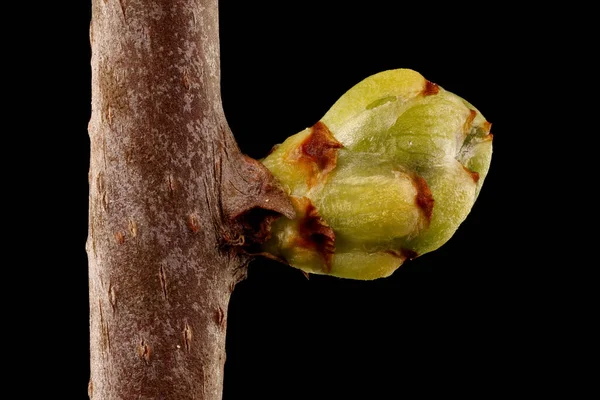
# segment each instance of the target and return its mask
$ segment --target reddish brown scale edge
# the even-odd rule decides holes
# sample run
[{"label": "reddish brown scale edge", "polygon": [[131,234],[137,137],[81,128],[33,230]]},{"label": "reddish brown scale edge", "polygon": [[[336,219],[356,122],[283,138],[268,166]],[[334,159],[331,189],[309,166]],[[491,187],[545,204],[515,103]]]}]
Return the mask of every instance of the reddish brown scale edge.
[{"label": "reddish brown scale edge", "polygon": [[411,260],[416,258],[420,255],[415,251],[410,249],[404,249],[404,248],[399,250],[386,250],[385,252],[403,260],[403,261],[408,260],[406,259]]},{"label": "reddish brown scale edge", "polygon": [[477,114],[478,113],[474,110],[470,110],[469,116],[467,118],[463,126],[463,132],[464,134],[468,134],[470,131],[472,127],[472,124]]},{"label": "reddish brown scale edge", "polygon": [[299,149],[300,153],[298,158],[298,162],[305,164],[310,171],[308,181],[308,186],[313,186],[335,168],[337,164],[337,153],[338,149],[344,146],[338,141],[337,141],[329,129],[323,122],[319,121],[311,129],[310,135],[300,144]]},{"label": "reddish brown scale edge", "polygon": [[485,135],[481,136],[481,140],[486,141],[493,140],[493,134],[491,133],[492,123],[488,121],[484,121],[481,127],[482,131],[483,129],[484,134]]},{"label": "reddish brown scale edge", "polygon": [[438,94],[440,89],[438,85],[434,83],[427,80],[426,81],[422,92],[423,96],[426,96]]},{"label": "reddish brown scale edge", "polygon": [[326,272],[330,272],[335,251],[335,234],[333,230],[324,220],[319,214],[316,208],[311,201],[311,200],[305,197],[299,198],[292,198],[298,209],[303,210],[298,225],[298,235],[296,242],[298,246],[307,249],[317,252],[323,259],[326,270]]},{"label": "reddish brown scale edge", "polygon": [[433,197],[432,193],[425,179],[419,175],[415,174],[412,177],[413,184],[417,191],[415,198],[415,202],[421,211],[426,223],[426,226],[428,226],[431,220],[435,201]]},{"label": "reddish brown scale edge", "polygon": [[480,174],[477,172],[472,170],[465,166],[461,164],[463,168],[472,178],[475,183],[478,183],[480,178]]},{"label": "reddish brown scale edge", "polygon": [[492,123],[488,122],[490,121],[485,121],[483,124],[484,131],[488,133],[491,131]]}]

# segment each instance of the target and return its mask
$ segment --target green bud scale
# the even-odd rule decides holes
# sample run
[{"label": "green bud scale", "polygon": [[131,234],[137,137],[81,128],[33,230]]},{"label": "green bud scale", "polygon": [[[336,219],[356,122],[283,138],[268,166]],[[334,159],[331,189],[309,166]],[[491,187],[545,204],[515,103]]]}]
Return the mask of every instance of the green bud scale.
[{"label": "green bud scale", "polygon": [[289,194],[296,212],[296,218],[281,217],[273,223],[270,238],[263,246],[264,252],[308,273],[333,275],[339,277],[368,280],[389,276],[406,261],[435,250],[448,241],[469,213],[479,193],[490,166],[492,151],[491,125],[470,103],[427,80],[419,73],[409,69],[394,69],[375,74],[365,79],[347,91],[315,125],[290,137],[276,147],[262,161]]}]

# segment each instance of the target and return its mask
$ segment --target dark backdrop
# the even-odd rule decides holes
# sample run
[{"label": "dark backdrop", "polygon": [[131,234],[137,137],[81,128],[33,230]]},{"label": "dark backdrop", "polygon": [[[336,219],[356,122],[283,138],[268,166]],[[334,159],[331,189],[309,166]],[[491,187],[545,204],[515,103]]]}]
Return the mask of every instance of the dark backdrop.
[{"label": "dark backdrop", "polygon": [[[531,100],[521,94],[536,87],[533,60],[546,55],[543,34],[527,32],[534,16],[490,5],[484,10],[460,2],[440,8],[429,3],[390,1],[346,2],[342,1],[260,2],[221,0],[220,13],[223,103],[228,120],[243,152],[259,159],[275,144],[317,121],[343,92],[370,74],[399,67],[416,69],[430,80],[472,102],[492,124],[495,148],[490,171],[473,211],[448,243],[438,250],[407,263],[387,279],[362,282],[319,276],[304,277],[299,271],[268,260],[258,260],[250,265],[248,279],[236,286],[229,309],[224,399],[369,399],[423,398],[432,393],[458,397],[487,398],[532,390],[532,373],[543,358],[536,331],[530,329],[545,307],[530,299],[531,275],[526,271],[522,237],[532,229],[520,224],[523,210],[531,209],[531,197],[522,191],[529,170],[522,165],[524,132],[522,122]],[[68,79],[69,135],[55,139],[67,149],[59,158],[61,182],[72,193],[60,201],[69,217],[68,234],[55,249],[55,259],[68,268],[54,270],[53,277],[68,282],[59,301],[63,313],[52,322],[60,327],[65,350],[61,356],[72,371],[53,381],[55,392],[63,398],[85,399],[89,374],[87,264],[86,252],[89,145],[87,126],[90,115],[90,54],[88,34],[90,3],[71,8],[76,27],[66,36],[73,61],[63,67]]]}]

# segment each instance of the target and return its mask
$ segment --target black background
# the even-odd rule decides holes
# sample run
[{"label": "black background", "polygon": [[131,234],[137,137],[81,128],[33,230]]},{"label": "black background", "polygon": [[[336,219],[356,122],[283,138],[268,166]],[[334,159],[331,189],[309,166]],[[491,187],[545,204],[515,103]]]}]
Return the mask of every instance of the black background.
[{"label": "black background", "polygon": [[[533,13],[491,5],[484,9],[457,2],[445,7],[396,1],[382,2],[307,1],[300,3],[220,0],[222,95],[227,119],[242,150],[254,158],[263,157],[274,144],[318,121],[340,95],[363,78],[386,69],[413,68],[435,83],[473,103],[492,124],[494,151],[490,172],[472,212],[447,245],[406,264],[388,278],[365,283],[313,275],[307,280],[299,271],[264,259],[251,263],[248,278],[236,287],[229,306],[224,399],[369,399],[424,398],[434,393],[447,396],[486,398],[495,395],[527,394],[559,384],[540,373],[557,353],[547,351],[545,335],[536,325],[549,314],[552,303],[543,287],[542,261],[527,252],[531,237],[539,230],[535,182],[529,178],[538,170],[527,164],[531,113],[536,102],[530,93],[542,98],[540,59],[552,60],[550,31],[531,28],[539,17]],[[88,29],[92,9],[86,1],[71,7],[70,27],[63,39],[69,61],[61,65],[60,83],[51,89],[68,94],[61,105],[70,111],[59,129],[67,134],[52,138],[59,148],[56,163],[61,178],[55,190],[68,189],[69,195],[58,198],[57,213],[48,217],[47,224],[62,225],[63,230],[50,254],[53,263],[63,266],[39,274],[59,282],[49,290],[60,311],[51,323],[59,337],[54,343],[69,371],[53,380],[49,391],[66,399],[86,399],[89,374],[87,264],[86,252],[89,149],[87,126],[90,115],[90,53]]]}]

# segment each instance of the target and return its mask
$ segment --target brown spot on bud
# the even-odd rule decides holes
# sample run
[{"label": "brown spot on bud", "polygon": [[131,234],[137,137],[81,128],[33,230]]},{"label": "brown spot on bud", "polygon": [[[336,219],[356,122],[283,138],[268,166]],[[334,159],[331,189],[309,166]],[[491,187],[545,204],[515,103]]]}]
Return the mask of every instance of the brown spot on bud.
[{"label": "brown spot on bud", "polygon": [[334,169],[337,164],[337,150],[343,146],[333,135],[324,123],[319,120],[311,129],[310,135],[303,141],[299,147],[300,153],[298,157],[298,162],[304,165],[309,171],[308,185],[313,186],[320,180],[324,178],[328,173]]},{"label": "brown spot on bud", "polygon": [[412,177],[413,184],[417,191],[417,194],[415,198],[416,205],[419,207],[427,225],[430,223],[432,216],[434,204],[434,199],[431,191],[427,183],[424,178],[419,175],[415,174]]},{"label": "brown spot on bud", "polygon": [[436,84],[427,80],[426,81],[422,92],[423,96],[428,96],[437,94],[439,91],[439,86]]},{"label": "brown spot on bud", "polygon": [[331,272],[333,257],[335,250],[335,234],[332,228],[328,226],[320,215],[310,199],[305,197],[299,198],[291,196],[296,208],[301,213],[298,226],[298,236],[296,239],[297,246],[312,250],[320,254],[325,264],[326,272]]}]

